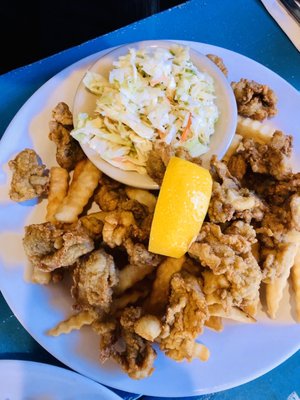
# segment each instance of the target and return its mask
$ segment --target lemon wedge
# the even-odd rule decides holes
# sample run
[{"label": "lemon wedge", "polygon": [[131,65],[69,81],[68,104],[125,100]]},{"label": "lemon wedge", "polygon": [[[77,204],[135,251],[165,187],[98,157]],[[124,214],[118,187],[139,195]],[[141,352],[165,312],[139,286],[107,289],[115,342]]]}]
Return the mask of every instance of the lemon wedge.
[{"label": "lemon wedge", "polygon": [[211,196],[212,188],[212,178],[208,170],[193,163],[177,157],[172,157],[167,167],[163,180],[156,205],[152,222],[148,249],[151,252],[175,258],[181,257],[185,254],[196,237],[200,230],[207,212]]}]

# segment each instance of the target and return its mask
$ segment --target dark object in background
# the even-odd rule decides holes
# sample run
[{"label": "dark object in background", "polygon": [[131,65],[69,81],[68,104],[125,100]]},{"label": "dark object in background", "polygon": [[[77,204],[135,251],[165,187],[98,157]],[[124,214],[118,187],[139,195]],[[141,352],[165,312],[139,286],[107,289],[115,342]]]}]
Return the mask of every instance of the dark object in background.
[{"label": "dark object in background", "polygon": [[11,1],[4,0],[1,4],[0,12],[1,20],[0,30],[1,36],[1,51],[0,74],[43,58],[60,51],[76,45],[124,26],[174,6],[184,3],[189,0],[63,0],[57,1],[53,0]]}]

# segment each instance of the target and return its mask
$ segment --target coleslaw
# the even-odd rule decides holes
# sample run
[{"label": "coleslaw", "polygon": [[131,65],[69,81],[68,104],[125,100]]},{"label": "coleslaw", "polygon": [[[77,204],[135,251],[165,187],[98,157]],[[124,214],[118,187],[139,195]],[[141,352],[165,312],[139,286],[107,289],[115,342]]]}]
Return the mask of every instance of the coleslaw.
[{"label": "coleslaw", "polygon": [[188,151],[191,157],[197,157],[208,151],[211,136],[214,132],[216,122],[219,116],[219,111],[215,101],[215,90],[213,78],[206,73],[198,70],[191,60],[188,47],[176,45],[169,49],[149,47],[141,50],[131,48],[127,54],[121,57],[114,63],[107,79],[98,73],[88,71],[83,80],[85,87],[96,95],[95,117],[82,112],[77,117],[77,124],[70,134],[82,144],[87,144],[101,156],[104,160],[121,169],[146,174],[146,164],[148,155],[156,141],[161,141],[176,148],[181,147]]}]

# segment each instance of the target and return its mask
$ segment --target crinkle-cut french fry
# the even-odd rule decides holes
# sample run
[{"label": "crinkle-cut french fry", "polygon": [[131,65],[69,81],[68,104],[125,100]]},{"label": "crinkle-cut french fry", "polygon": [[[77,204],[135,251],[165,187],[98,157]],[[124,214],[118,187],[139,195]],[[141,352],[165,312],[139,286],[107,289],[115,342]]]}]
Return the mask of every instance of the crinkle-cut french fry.
[{"label": "crinkle-cut french fry", "polygon": [[235,152],[238,146],[242,139],[242,136],[237,134],[235,134],[226,153],[223,158],[223,161],[227,162]]},{"label": "crinkle-cut french fry", "polygon": [[31,283],[32,282],[37,284],[46,285],[50,283],[52,278],[51,276],[51,272],[43,271],[34,266],[33,267],[31,279]]},{"label": "crinkle-cut french fry", "polygon": [[150,313],[157,314],[161,313],[166,305],[168,301],[169,291],[169,285],[172,277],[175,273],[180,271],[187,257],[183,256],[177,259],[168,257],[161,263],[157,269],[156,276],[153,285],[148,304],[147,305],[147,309]]},{"label": "crinkle-cut french fry", "polygon": [[134,188],[129,186],[125,188],[125,190],[127,195],[130,199],[135,200],[141,204],[142,204],[148,207],[148,208],[151,213],[154,209],[156,204],[157,199],[156,198],[153,194],[146,190]]},{"label": "crinkle-cut french fry", "polygon": [[138,300],[143,298],[147,296],[148,292],[149,291],[145,291],[133,290],[127,292],[120,297],[113,300],[110,311],[112,314],[119,310],[126,308],[129,304],[133,304],[137,302]]},{"label": "crinkle-cut french fry", "polygon": [[193,355],[192,357],[193,359],[197,358],[201,360],[202,361],[206,361],[209,359],[210,353],[209,349],[204,345],[199,343],[195,342],[193,351]]},{"label": "crinkle-cut french fry", "polygon": [[124,292],[135,284],[143,279],[153,271],[157,267],[150,264],[148,266],[147,264],[141,265],[135,265],[129,264],[119,271],[119,281],[117,285],[114,289],[115,293],[119,295]]},{"label": "crinkle-cut french fry", "polygon": [[230,319],[241,322],[246,323],[252,323],[256,322],[256,319],[249,315],[248,314],[237,307],[232,307],[227,310],[226,310],[219,304],[213,304],[208,307],[209,309],[209,313],[211,316],[215,316]]},{"label": "crinkle-cut french fry", "polygon": [[135,323],[134,328],[135,333],[147,340],[152,342],[160,335],[162,327],[161,325],[161,321],[155,316],[153,315],[147,314],[143,316]]},{"label": "crinkle-cut french fry", "polygon": [[295,296],[296,316],[297,321],[300,322],[300,248],[299,246],[295,259],[294,264],[291,271],[291,275],[293,288]]},{"label": "crinkle-cut french fry", "polygon": [[249,118],[241,117],[243,116],[238,116],[237,126],[236,133],[244,138],[251,138],[260,143],[268,143],[276,129],[270,125]]},{"label": "crinkle-cut french fry", "polygon": [[84,168],[86,161],[86,159],[82,159],[84,160],[79,161],[76,165],[74,169],[72,177],[72,181],[76,181],[78,178],[80,174]]},{"label": "crinkle-cut french fry", "polygon": [[51,222],[56,222],[55,214],[67,194],[68,190],[69,180],[69,174],[67,170],[63,168],[59,167],[52,167],[50,171],[49,191],[47,208],[46,221]]},{"label": "crinkle-cut french fry", "polygon": [[208,320],[205,321],[205,326],[215,331],[219,332],[223,331],[223,325],[222,318],[220,317],[214,316],[210,316]]},{"label": "crinkle-cut french fry", "polygon": [[57,211],[55,215],[57,221],[69,223],[76,221],[86,205],[93,194],[98,184],[101,174],[101,172],[95,167],[93,163],[86,159],[84,165],[80,172],[75,180],[73,179],[70,186],[68,193],[63,202]]},{"label": "crinkle-cut french fry", "polygon": [[286,252],[285,256],[282,258],[284,265],[282,265],[282,273],[271,282],[266,284],[265,289],[266,287],[266,300],[267,312],[271,319],[275,319],[279,308],[280,302],[282,298],[284,289],[286,287],[292,266],[293,266],[297,251],[299,247],[298,243],[290,243]]},{"label": "crinkle-cut french fry", "polygon": [[73,315],[69,318],[68,319],[61,322],[56,326],[48,331],[47,334],[50,336],[58,336],[62,334],[67,334],[74,330],[78,330],[80,329],[85,325],[90,325],[95,321],[97,317],[95,313],[94,312],[89,310],[84,310],[86,311],[82,311],[75,315]]}]

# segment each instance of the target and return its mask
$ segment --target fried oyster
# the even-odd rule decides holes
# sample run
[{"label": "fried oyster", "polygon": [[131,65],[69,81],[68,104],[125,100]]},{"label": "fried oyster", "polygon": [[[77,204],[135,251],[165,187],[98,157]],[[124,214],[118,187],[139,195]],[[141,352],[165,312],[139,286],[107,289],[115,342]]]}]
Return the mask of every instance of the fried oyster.
[{"label": "fried oyster", "polygon": [[50,131],[49,134],[49,139],[55,143],[57,147],[56,154],[56,159],[58,164],[63,168],[69,171],[74,169],[76,164],[81,160],[86,157],[81,148],[79,144],[70,134],[73,127],[73,119],[72,114],[67,104],[63,102],[59,102],[52,112],[53,120],[49,124]]},{"label": "fried oyster", "polygon": [[262,275],[260,268],[252,252],[252,245],[257,241],[255,231],[252,226],[242,221],[234,221],[223,233],[219,225],[211,223],[204,223],[195,243],[192,244],[189,250],[189,255],[199,261],[202,266],[207,267],[202,273],[204,280],[203,290],[206,296],[206,299],[209,304],[221,304],[225,309],[233,306],[244,307],[255,303],[259,297],[259,291]]},{"label": "fried oyster", "polygon": [[9,195],[12,201],[20,202],[46,195],[48,190],[49,176],[45,165],[40,162],[39,157],[35,151],[31,149],[23,149],[14,159],[9,161],[9,166],[13,173]]},{"label": "fried oyster", "polygon": [[49,222],[38,224],[33,224],[25,227],[25,235],[23,239],[23,244],[25,252],[32,265],[44,271],[52,271],[59,268],[72,266],[81,256],[88,253],[94,249],[94,242],[89,233],[82,225],[80,221],[75,224],[62,226],[53,224]]},{"label": "fried oyster", "polygon": [[231,84],[236,100],[238,108],[238,113],[243,116],[251,118],[257,120],[262,121],[267,118],[273,116],[277,114],[277,98],[273,90],[266,85],[261,84],[254,81],[242,78],[239,82],[232,82]]}]

